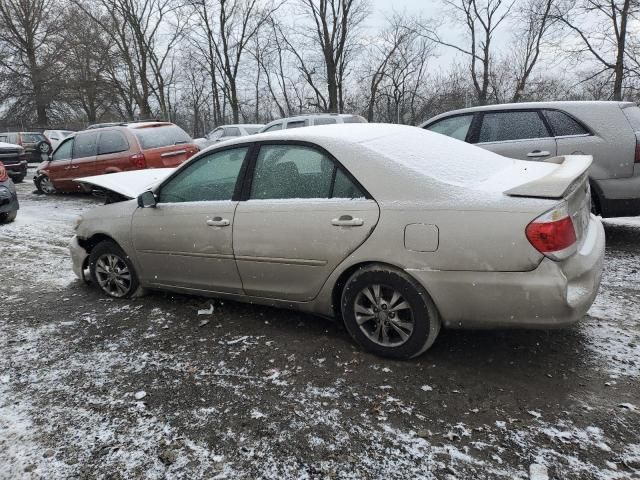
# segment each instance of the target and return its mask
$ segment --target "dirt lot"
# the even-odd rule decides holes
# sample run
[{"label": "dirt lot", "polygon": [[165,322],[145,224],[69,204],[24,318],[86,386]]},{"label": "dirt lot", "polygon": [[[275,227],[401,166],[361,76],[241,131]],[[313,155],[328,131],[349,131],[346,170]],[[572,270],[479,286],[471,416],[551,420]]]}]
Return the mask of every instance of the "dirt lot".
[{"label": "dirt lot", "polygon": [[[443,332],[431,351],[412,362],[389,361],[361,352],[338,323],[293,312],[201,298],[154,293],[136,300],[111,301],[73,277],[66,247],[75,216],[98,202],[93,198],[74,196],[45,197],[32,194],[32,184],[19,185],[21,208],[16,223],[0,227],[0,478],[127,478],[324,478],[491,479],[495,478],[640,479],[640,218],[605,222],[608,243],[603,286],[589,316],[573,328],[556,331]],[[211,315],[197,315],[212,303],[215,309]]]}]

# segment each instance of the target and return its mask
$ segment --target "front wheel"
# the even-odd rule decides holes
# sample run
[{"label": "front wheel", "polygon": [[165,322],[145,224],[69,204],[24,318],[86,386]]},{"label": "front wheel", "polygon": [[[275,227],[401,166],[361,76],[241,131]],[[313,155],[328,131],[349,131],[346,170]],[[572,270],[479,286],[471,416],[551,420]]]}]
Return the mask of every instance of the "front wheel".
[{"label": "front wheel", "polygon": [[41,175],[34,179],[34,183],[37,189],[40,193],[47,194],[52,194],[56,192],[55,188],[52,183],[50,179],[47,175]]},{"label": "front wheel", "polygon": [[9,223],[13,222],[17,216],[17,210],[16,212],[15,210],[10,212],[0,213],[0,224]]},{"label": "front wheel", "polygon": [[356,342],[369,351],[382,356],[403,359],[415,357],[426,351],[434,342],[440,330],[441,322],[438,311],[430,297],[421,285],[402,271],[383,266],[370,266],[357,271],[347,282],[343,290],[341,304],[343,318],[347,329]]},{"label": "front wheel", "polygon": [[113,241],[106,240],[101,242],[92,249],[89,260],[89,265],[91,277],[94,283],[99,286],[102,291],[109,296],[117,298],[129,298],[135,294],[139,286],[139,282],[132,263],[124,251]]}]

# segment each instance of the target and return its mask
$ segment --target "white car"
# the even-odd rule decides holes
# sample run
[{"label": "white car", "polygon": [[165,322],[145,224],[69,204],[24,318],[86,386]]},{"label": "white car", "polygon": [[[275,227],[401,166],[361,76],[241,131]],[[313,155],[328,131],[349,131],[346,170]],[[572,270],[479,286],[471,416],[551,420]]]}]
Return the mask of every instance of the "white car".
[{"label": "white car", "polygon": [[234,138],[250,135],[257,133],[265,126],[261,124],[236,124],[230,125],[219,126],[209,133],[206,137],[193,139],[195,144],[202,149],[219,142]]},{"label": "white car", "polygon": [[51,143],[52,151],[56,149],[59,144],[62,140],[75,132],[67,130],[44,130],[44,134]]},{"label": "white car", "polygon": [[299,128],[307,126],[315,126],[341,124],[354,123],[367,123],[366,119],[358,115],[348,114],[321,113],[317,114],[308,114],[274,120],[263,127],[260,133],[269,132],[285,129]]}]

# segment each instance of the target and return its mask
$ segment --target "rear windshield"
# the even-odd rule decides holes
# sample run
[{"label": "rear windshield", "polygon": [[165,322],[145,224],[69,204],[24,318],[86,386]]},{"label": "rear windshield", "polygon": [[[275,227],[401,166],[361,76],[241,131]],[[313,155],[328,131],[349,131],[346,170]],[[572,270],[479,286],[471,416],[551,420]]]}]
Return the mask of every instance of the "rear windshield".
[{"label": "rear windshield", "polygon": [[179,127],[175,125],[161,125],[163,126],[141,128],[133,130],[143,149],[149,149],[187,143],[191,143],[192,141],[191,137]]},{"label": "rear windshield", "polygon": [[22,134],[24,141],[28,143],[35,143],[44,140],[44,135],[39,133],[26,133]]},{"label": "rear windshield", "polygon": [[635,132],[640,132],[640,108],[636,106],[631,106],[633,107],[628,107],[623,109],[624,113],[632,127]]}]

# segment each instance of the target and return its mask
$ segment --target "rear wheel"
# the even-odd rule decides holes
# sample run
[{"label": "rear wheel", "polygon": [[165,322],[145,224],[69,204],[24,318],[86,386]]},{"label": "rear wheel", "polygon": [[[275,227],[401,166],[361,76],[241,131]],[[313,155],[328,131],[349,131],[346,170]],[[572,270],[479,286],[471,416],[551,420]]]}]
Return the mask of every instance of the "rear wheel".
[{"label": "rear wheel", "polygon": [[27,174],[22,174],[24,175],[20,175],[13,178],[12,179],[14,183],[22,183],[26,175]]},{"label": "rear wheel", "polygon": [[358,271],[348,280],[343,291],[341,305],[345,326],[355,341],[368,350],[382,356],[405,359],[420,355],[432,345],[440,331],[441,321],[435,305],[426,291],[414,280],[402,271],[383,266],[371,266]]},{"label": "rear wheel", "polygon": [[43,141],[38,144],[37,149],[40,153],[45,154],[49,154],[51,151],[51,147],[47,142]]},{"label": "rear wheel", "polygon": [[37,189],[41,193],[48,194],[52,194],[56,192],[55,188],[47,175],[41,175],[35,179],[34,182]]},{"label": "rear wheel", "polygon": [[12,211],[10,212],[0,213],[0,224],[13,222],[17,216],[17,211]]},{"label": "rear wheel", "polygon": [[139,282],[132,263],[124,251],[113,241],[105,240],[96,245],[91,252],[89,260],[89,265],[91,277],[94,283],[99,286],[104,293],[112,297],[119,298],[129,298],[135,293],[139,286]]}]

